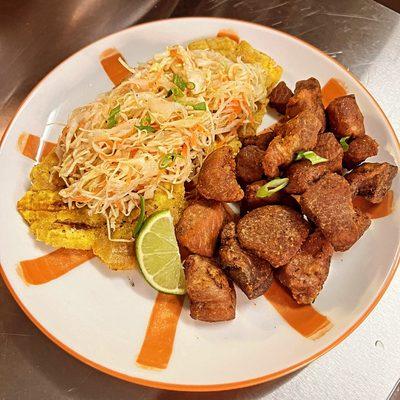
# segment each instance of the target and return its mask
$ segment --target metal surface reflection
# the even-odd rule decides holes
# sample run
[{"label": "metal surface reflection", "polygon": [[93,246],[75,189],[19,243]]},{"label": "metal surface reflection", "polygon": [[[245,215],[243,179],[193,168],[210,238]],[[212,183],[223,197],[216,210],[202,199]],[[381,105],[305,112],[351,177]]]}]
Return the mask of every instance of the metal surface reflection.
[{"label": "metal surface reflection", "polygon": [[[1,110],[0,135],[23,99],[36,83],[61,61],[84,46],[100,38],[139,22],[175,16],[218,16],[242,19],[274,27],[297,36],[315,45],[348,67],[366,83],[394,123],[394,129],[399,128],[400,113],[392,100],[400,96],[398,80],[400,45],[400,16],[370,0],[322,0],[245,0],[133,0],[30,0],[0,1],[0,106]],[[7,399],[164,399],[208,399],[217,398],[215,394],[168,393],[160,390],[144,388],[112,378],[77,361],[53,344],[28,321],[0,279],[0,399]],[[299,372],[278,380],[252,388],[220,393],[218,399],[260,399],[282,386],[298,379]]]}]

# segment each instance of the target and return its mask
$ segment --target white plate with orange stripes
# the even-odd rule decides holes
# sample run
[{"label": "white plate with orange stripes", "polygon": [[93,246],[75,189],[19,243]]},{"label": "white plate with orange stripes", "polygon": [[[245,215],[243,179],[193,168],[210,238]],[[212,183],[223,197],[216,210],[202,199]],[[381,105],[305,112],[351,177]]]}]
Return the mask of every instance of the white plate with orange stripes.
[{"label": "white plate with orange stripes", "polygon": [[[0,156],[0,180],[3,186],[0,210],[1,271],[5,282],[23,310],[42,331],[62,348],[79,359],[107,373],[132,382],[167,389],[200,391],[229,389],[247,386],[273,379],[298,369],[330,350],[354,330],[377,304],[393,277],[399,258],[399,229],[400,211],[396,204],[399,193],[399,178],[393,183],[394,209],[387,217],[374,220],[372,226],[358,243],[349,251],[334,257],[329,278],[322,292],[313,306],[298,307],[276,283],[264,296],[249,302],[239,290],[236,320],[224,323],[210,324],[192,320],[182,298],[156,293],[144,280],[138,271],[112,272],[88,252],[53,249],[34,240],[16,209],[16,203],[29,186],[29,173],[35,162],[53,146],[63,128],[54,123],[64,122],[73,109],[92,100],[100,93],[110,90],[113,85],[106,72],[117,82],[124,74],[123,69],[114,70],[118,52],[132,65],[147,60],[167,46],[178,43],[182,44],[202,37],[213,36],[222,29],[231,29],[258,49],[272,56],[284,69],[283,79],[291,86],[298,80],[314,75],[323,84],[326,99],[344,90],[355,95],[364,114],[367,131],[380,143],[379,159],[400,165],[399,145],[394,132],[379,106],[363,86],[339,64],[315,48],[291,36],[269,28],[245,22],[213,18],[184,18],[160,21],[139,25],[105,38],[83,49],[62,63],[41,81],[22,104],[3,138]],[[23,260],[27,272],[24,280],[20,273],[20,264]],[[267,115],[263,125],[269,125],[274,121]]]}]

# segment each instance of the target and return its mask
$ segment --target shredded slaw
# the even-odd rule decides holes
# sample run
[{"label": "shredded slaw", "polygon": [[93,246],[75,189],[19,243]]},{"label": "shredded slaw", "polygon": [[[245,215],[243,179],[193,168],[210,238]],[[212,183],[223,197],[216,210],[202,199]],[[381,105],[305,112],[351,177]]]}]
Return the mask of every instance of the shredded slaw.
[{"label": "shredded slaw", "polygon": [[168,196],[173,196],[173,185],[196,179],[203,161],[215,142],[225,143],[237,136],[237,129],[241,126],[253,122],[253,115],[258,109],[258,103],[266,100],[267,92],[265,73],[260,65],[244,63],[240,58],[233,62],[219,53],[211,50],[190,50],[178,45],[171,47],[148,62],[132,68],[120,61],[133,75],[109,92],[102,95],[95,101],[73,111],[59,139],[56,149],[60,162],[54,169],[64,181],[66,186],[59,193],[70,206],[88,207],[90,212],[104,214],[110,231],[115,228],[115,222],[121,214],[127,216],[140,204],[140,195],[145,199],[152,199],[156,189],[167,191]]}]

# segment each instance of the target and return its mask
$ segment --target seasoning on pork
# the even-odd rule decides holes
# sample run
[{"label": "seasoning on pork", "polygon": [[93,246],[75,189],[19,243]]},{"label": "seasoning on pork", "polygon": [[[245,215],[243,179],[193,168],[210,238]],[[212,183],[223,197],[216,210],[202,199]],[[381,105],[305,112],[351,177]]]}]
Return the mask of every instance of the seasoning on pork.
[{"label": "seasoning on pork", "polygon": [[370,224],[370,219],[359,211],[353,208],[351,187],[344,177],[334,173],[327,173],[318,181],[309,187],[301,197],[300,202],[303,213],[320,228],[323,234],[330,242],[336,251],[344,251],[349,249],[363,234]]},{"label": "seasoning on pork", "polygon": [[222,203],[211,200],[200,199],[192,202],[188,206],[183,212],[181,217],[176,227],[176,236],[179,244],[191,253],[198,254],[207,257],[212,257],[214,253],[218,237],[226,220],[226,212]]},{"label": "seasoning on pork", "polygon": [[207,199],[225,202],[235,202],[239,201],[243,198],[244,194],[236,179],[235,170],[236,166],[234,157],[231,148],[228,146],[223,146],[211,153],[205,160],[200,171],[198,179],[197,190],[203,197]]},{"label": "seasoning on pork", "polygon": [[318,133],[322,127],[320,120],[310,111],[303,111],[294,118],[285,123],[280,129],[282,133],[274,138],[269,145],[265,153],[263,163],[264,173],[271,178],[279,176],[279,167],[289,165],[292,161],[296,153],[300,151],[312,150],[317,144]]},{"label": "seasoning on pork", "polygon": [[284,115],[286,112],[286,106],[289,100],[293,95],[293,93],[287,86],[285,82],[281,81],[271,92],[269,98],[269,106],[277,110],[279,113]]},{"label": "seasoning on pork", "polygon": [[338,137],[345,137],[349,136],[354,138],[363,136],[365,135],[364,120],[363,116],[359,108],[354,95],[347,95],[345,96],[339,97],[331,101],[326,110],[330,129]]},{"label": "seasoning on pork", "polygon": [[354,170],[345,176],[350,185],[354,195],[358,195],[363,197],[372,203],[379,203],[383,200],[390,188],[393,180],[398,171],[398,167],[385,162],[383,163],[365,163],[353,169]]},{"label": "seasoning on pork", "polygon": [[231,281],[223,272],[215,261],[211,259],[197,255],[190,255],[184,262],[187,292],[190,302],[190,314],[193,319],[209,322],[214,322],[231,320],[235,318],[236,296],[235,290]]},{"label": "seasoning on pork", "polygon": [[283,285],[287,287],[298,304],[312,304],[322,289],[325,282],[328,276],[331,257],[334,251],[332,246],[329,242],[323,235],[320,230],[315,230],[306,240],[297,254],[285,265],[278,270],[278,278]]},{"label": "seasoning on pork", "polygon": [[308,235],[309,230],[309,226],[300,213],[287,206],[279,205],[267,205],[253,210],[240,219],[237,226],[237,235],[241,247],[266,260],[275,268],[287,264],[290,260],[297,252]]},{"label": "seasoning on pork", "polygon": [[334,172],[341,172],[342,168],[343,149],[332,133],[323,133],[318,136],[318,141],[316,146],[313,150],[317,155],[328,160],[327,162],[322,162],[313,166],[309,160],[302,160],[294,163],[289,166],[286,172],[286,176],[289,178],[289,182],[285,189],[286,192],[292,194],[301,194],[312,184],[329,171]]},{"label": "seasoning on pork", "polygon": [[221,234],[221,246],[219,252],[221,265],[223,269],[228,275],[241,289],[250,300],[260,296],[265,293],[272,283],[273,277],[272,267],[267,261],[256,256],[242,249],[238,242],[236,235],[236,227],[234,222],[226,224]]}]

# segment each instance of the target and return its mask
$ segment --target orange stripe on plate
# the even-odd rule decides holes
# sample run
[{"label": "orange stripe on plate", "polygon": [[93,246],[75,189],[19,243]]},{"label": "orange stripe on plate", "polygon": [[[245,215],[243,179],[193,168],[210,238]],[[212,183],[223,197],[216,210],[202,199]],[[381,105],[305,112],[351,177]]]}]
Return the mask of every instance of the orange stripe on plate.
[{"label": "orange stripe on plate", "polygon": [[334,78],[332,78],[326,83],[322,89],[322,101],[325,108],[328,106],[331,101],[338,97],[344,96],[348,93],[347,92],[344,86],[341,82]]},{"label": "orange stripe on plate", "polygon": [[160,369],[165,369],[168,365],[169,360],[173,349],[175,334],[177,325],[183,305],[184,296],[171,295],[159,293],[155,301],[142,347],[138,356],[136,362],[142,366]]},{"label": "orange stripe on plate", "polygon": [[110,80],[113,82],[115,86],[119,85],[121,82],[133,74],[128,70],[119,62],[119,58],[122,58],[124,61],[124,58],[118,50],[114,48],[110,48],[103,51],[100,56],[100,61],[102,66]]},{"label": "orange stripe on plate", "polygon": [[59,277],[88,260],[94,257],[93,253],[91,251],[67,249],[61,248],[39,258],[29,260],[25,260],[20,262],[21,271],[24,279],[29,284],[37,285],[49,282]]},{"label": "orange stripe on plate", "polygon": [[353,205],[372,219],[375,219],[385,217],[389,215],[393,212],[394,208],[393,204],[394,196],[393,191],[391,190],[387,192],[384,198],[380,203],[376,204],[371,203],[362,197],[356,196],[353,200]]},{"label": "orange stripe on plate", "polygon": [[45,157],[48,154],[55,148],[56,144],[51,142],[43,141],[43,144],[40,156],[38,153],[41,142],[41,138],[35,135],[27,133],[21,133],[18,139],[18,148],[21,153],[25,156],[31,159],[36,160],[38,156],[41,158]]},{"label": "orange stripe on plate", "polygon": [[297,304],[287,291],[283,288],[281,284],[274,280],[269,290],[264,294],[265,298],[269,301],[285,321],[293,328],[303,336],[314,340],[324,335],[332,326],[332,324],[327,317],[321,314],[310,305],[301,305]]}]

